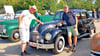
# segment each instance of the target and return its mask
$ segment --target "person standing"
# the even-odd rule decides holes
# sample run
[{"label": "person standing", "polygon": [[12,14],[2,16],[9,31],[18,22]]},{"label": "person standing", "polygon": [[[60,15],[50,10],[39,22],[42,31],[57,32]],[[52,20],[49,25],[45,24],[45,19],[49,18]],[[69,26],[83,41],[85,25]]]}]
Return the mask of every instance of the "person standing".
[{"label": "person standing", "polygon": [[97,20],[100,20],[100,7],[97,12]]},{"label": "person standing", "polygon": [[30,38],[29,34],[30,36],[29,30],[30,24],[32,20],[34,20],[40,23],[40,24],[44,24],[42,22],[37,19],[36,18],[33,14],[34,14],[36,10],[36,6],[30,6],[30,10],[26,10],[22,12],[22,14],[18,16],[19,30],[19,32],[21,40],[21,56],[30,55],[30,53],[26,52],[26,48],[28,41],[29,43],[29,36]]},{"label": "person standing", "polygon": [[[77,18],[73,12],[74,11],[69,11],[69,10],[68,6],[64,6],[64,13],[62,17],[63,18],[62,21],[57,24],[57,26],[64,22],[64,20],[67,24],[67,26],[68,38],[69,48],[68,52],[72,51],[75,52],[76,51],[77,37],[78,33],[77,26],[78,21]],[[74,46],[72,46],[72,33],[74,37]]]},{"label": "person standing", "polygon": [[51,10],[47,10],[48,14],[51,15],[53,14],[49,11]]},{"label": "person standing", "polygon": [[92,21],[96,20],[95,19],[95,13],[96,15],[95,10],[94,8],[92,11]]},{"label": "person standing", "polygon": [[45,14],[43,15],[48,15],[47,9],[46,11],[45,9]]}]

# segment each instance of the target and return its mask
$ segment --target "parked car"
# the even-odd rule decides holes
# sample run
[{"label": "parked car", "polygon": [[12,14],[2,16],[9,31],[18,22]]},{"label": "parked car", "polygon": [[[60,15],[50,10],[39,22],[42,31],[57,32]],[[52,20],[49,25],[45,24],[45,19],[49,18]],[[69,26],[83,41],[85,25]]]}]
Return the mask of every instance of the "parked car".
[{"label": "parked car", "polygon": [[[63,50],[65,46],[65,44],[69,43],[68,42],[67,35],[67,28],[66,30],[67,24],[65,22],[61,25],[60,26],[56,26],[56,24],[60,22],[62,20],[62,16],[64,12],[63,10],[61,11],[56,12],[56,14],[54,16],[53,21],[47,22],[42,25],[38,25],[33,28],[33,30],[32,30],[30,35],[31,35],[30,39],[29,46],[34,47],[38,48],[37,49],[41,48],[39,49],[46,49],[46,50],[50,49],[54,50],[52,51],[57,54],[57,53],[61,53]],[[93,35],[94,32],[95,34],[96,30],[94,23],[90,17],[89,16],[88,12],[86,10],[82,9],[74,9],[73,11],[76,15],[78,19],[78,30],[79,34],[78,39],[80,39],[80,38],[88,36],[89,37]]]},{"label": "parked car", "polygon": [[[6,20],[0,21],[0,37],[1,37],[5,39],[5,38],[9,38],[12,42],[16,42],[20,41],[19,31],[18,28],[19,30],[18,25],[18,17],[16,17],[12,20]],[[53,16],[55,15],[41,15],[37,18],[43,22],[53,21],[51,20],[53,20]],[[39,23],[37,23],[37,22],[33,20],[30,26],[30,29],[33,25],[34,26]]]},{"label": "parked car", "polygon": [[98,33],[96,33],[92,38],[90,44],[90,55],[93,56],[100,56],[100,32]]}]

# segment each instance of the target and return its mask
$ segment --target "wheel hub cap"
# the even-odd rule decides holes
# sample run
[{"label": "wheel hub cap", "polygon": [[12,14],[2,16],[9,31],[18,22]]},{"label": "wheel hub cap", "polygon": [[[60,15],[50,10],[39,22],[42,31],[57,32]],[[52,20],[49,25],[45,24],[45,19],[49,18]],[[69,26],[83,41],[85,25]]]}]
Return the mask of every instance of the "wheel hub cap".
[{"label": "wheel hub cap", "polygon": [[19,33],[15,33],[14,36],[15,38],[19,38]]},{"label": "wheel hub cap", "polygon": [[63,43],[62,41],[59,41],[59,47],[61,50]]}]

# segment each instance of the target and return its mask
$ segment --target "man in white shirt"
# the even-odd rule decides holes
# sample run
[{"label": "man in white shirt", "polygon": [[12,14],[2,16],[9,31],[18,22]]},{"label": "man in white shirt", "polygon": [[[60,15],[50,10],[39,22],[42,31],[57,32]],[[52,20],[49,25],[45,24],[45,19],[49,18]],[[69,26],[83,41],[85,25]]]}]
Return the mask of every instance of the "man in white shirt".
[{"label": "man in white shirt", "polygon": [[32,20],[34,20],[40,23],[40,24],[44,24],[42,22],[37,19],[36,18],[33,14],[36,10],[36,6],[30,6],[30,11],[27,10],[23,11],[21,15],[20,14],[18,18],[19,26],[19,30],[21,41],[22,42],[21,45],[21,56],[25,56],[25,53],[27,55],[31,55],[27,52],[26,51],[27,42],[29,42],[29,34],[30,36],[29,30],[30,24]]}]

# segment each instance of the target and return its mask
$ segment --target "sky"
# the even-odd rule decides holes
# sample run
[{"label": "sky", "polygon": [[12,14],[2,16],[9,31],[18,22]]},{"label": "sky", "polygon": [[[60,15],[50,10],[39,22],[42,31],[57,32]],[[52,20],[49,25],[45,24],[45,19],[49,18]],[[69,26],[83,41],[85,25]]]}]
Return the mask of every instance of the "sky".
[{"label": "sky", "polygon": [[96,0],[92,0],[92,4],[95,4],[96,2]]},{"label": "sky", "polygon": [[61,0],[57,0],[57,3],[61,2],[59,1]]}]

